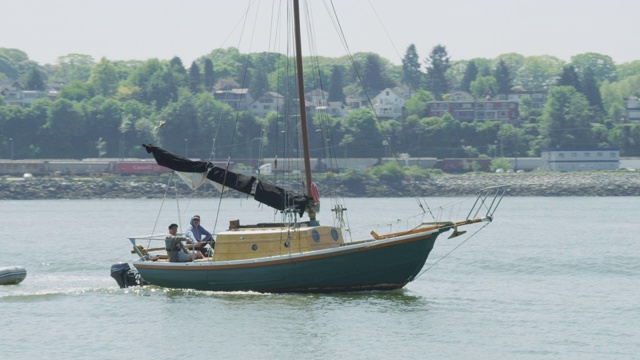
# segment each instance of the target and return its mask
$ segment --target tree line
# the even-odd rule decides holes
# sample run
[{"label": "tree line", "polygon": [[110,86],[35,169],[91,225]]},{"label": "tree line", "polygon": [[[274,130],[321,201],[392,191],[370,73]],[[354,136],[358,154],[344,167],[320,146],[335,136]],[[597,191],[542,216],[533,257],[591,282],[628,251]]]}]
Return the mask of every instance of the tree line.
[{"label": "tree line", "polygon": [[[322,112],[314,115],[310,125],[312,155],[318,157],[381,157],[396,153],[408,153],[412,156],[431,157],[538,156],[544,148],[617,147],[623,156],[640,156],[640,125],[628,122],[625,116],[624,102],[627,97],[640,96],[640,61],[617,65],[606,55],[591,53],[575,55],[568,63],[551,56],[524,56],[510,52],[493,59],[451,60],[445,46],[437,45],[422,61],[414,45],[409,45],[399,66],[373,53],[359,53],[339,58],[305,58],[303,62],[314,70],[305,72],[305,91],[321,88],[329,92],[329,101],[343,102],[349,97],[369,100],[385,89],[401,85],[411,89],[413,95],[405,104],[401,118],[378,120],[369,109],[352,110],[343,118],[334,118]],[[0,98],[0,158],[9,158],[9,150],[16,159],[46,158],[147,157],[139,144],[151,142],[159,144],[177,153],[200,158],[255,158],[298,155],[285,152],[286,145],[296,137],[298,128],[276,112],[260,118],[247,111],[238,111],[213,98],[212,91],[247,87],[254,99],[271,90],[282,94],[288,106],[293,106],[297,98],[293,76],[284,70],[291,68],[291,57],[270,52],[243,54],[236,48],[217,49],[185,66],[180,58],[118,61],[103,58],[96,62],[89,55],[71,54],[59,58],[56,64],[41,65],[29,60],[27,54],[17,49],[0,48],[0,83],[8,87],[17,81],[25,90],[45,90],[52,85],[59,89],[55,100],[39,99],[28,107],[8,105]],[[520,102],[518,123],[510,124],[494,121],[460,122],[447,113],[441,117],[427,117],[427,102],[446,99],[455,91],[465,91],[480,99],[493,99],[517,90],[547,91],[547,101],[543,109],[534,108],[526,97]]]}]

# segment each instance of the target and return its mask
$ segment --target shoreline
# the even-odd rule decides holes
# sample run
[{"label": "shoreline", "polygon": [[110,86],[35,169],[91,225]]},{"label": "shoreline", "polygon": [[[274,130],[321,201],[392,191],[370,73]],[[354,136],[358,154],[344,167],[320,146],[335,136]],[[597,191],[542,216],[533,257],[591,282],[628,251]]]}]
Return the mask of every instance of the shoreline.
[{"label": "shoreline", "polygon": [[[629,171],[613,171],[609,172],[568,172],[564,173],[544,172],[516,173],[470,173],[459,175],[444,174],[431,176],[428,180],[414,182],[415,193],[410,188],[406,182],[392,184],[379,181],[369,181],[349,186],[343,185],[339,193],[345,197],[411,197],[415,195],[426,197],[468,196],[477,194],[483,188],[501,185],[510,185],[507,196],[551,196],[555,197],[570,196],[640,196],[640,173]],[[76,199],[143,199],[162,198],[167,191],[167,185],[157,180],[151,180],[147,177],[96,178],[44,177],[27,179],[17,178],[0,180],[0,200]],[[201,198],[216,197],[220,194],[209,185],[197,191]],[[318,185],[321,195],[331,193],[322,180],[318,180]],[[190,196],[191,190],[184,185],[178,189],[181,196]],[[247,196],[239,193],[233,194],[229,193],[231,197]],[[174,194],[173,188],[169,193]]]}]

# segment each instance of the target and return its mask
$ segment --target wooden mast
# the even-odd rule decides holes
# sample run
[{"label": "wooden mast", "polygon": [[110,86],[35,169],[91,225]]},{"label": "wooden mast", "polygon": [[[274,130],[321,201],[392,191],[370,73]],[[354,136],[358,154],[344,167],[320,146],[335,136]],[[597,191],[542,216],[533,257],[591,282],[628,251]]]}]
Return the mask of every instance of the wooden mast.
[{"label": "wooden mast", "polygon": [[[295,47],[296,53],[296,63],[298,92],[302,142],[306,182],[306,195],[312,195],[311,186],[312,180],[310,162],[310,156],[306,113],[306,107],[304,95],[304,85],[302,59],[301,38],[299,6],[299,0],[293,0],[294,20]],[[310,220],[312,224],[317,224],[315,211],[310,206],[307,210]]]}]

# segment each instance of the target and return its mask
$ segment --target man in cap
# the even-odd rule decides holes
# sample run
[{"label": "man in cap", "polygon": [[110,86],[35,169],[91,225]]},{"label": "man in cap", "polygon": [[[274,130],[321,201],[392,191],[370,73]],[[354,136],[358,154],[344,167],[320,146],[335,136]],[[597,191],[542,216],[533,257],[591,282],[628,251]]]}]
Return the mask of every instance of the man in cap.
[{"label": "man in cap", "polygon": [[166,250],[168,255],[169,262],[189,262],[195,259],[200,259],[205,258],[200,251],[195,251],[191,252],[187,251],[181,241],[190,241],[190,239],[186,237],[177,235],[178,225],[174,223],[169,225],[169,234],[166,236],[165,241]]}]

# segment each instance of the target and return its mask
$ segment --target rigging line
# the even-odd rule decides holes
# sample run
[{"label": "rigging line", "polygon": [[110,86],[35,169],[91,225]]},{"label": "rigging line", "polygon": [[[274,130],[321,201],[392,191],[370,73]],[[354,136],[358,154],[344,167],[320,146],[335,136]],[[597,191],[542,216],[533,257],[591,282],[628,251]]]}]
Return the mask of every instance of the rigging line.
[{"label": "rigging line", "polygon": [[[163,198],[161,204],[160,208],[156,217],[156,218],[151,234],[153,238],[153,236],[157,227],[159,220],[161,212],[162,214],[162,209],[164,205],[167,195],[168,192],[170,188],[170,184],[174,177],[174,173],[172,170],[172,175],[169,177]],[[151,239],[150,237],[147,244],[147,248],[149,248],[151,243]]]},{"label": "rigging line", "polygon": [[[243,39],[249,16],[250,11],[256,2],[259,4],[260,0],[250,1],[247,4],[246,10],[234,27],[234,30],[240,27],[240,34],[237,45],[237,49],[241,49],[241,43]],[[213,138],[209,160],[214,162],[215,158],[215,143],[220,131],[221,126],[224,113],[223,111],[218,111],[218,119],[213,136]],[[234,125],[234,129],[237,128],[237,124],[239,120],[239,108],[242,102],[237,102]],[[246,83],[246,79],[248,64],[248,56],[246,64],[245,62],[242,84]],[[252,33],[249,47],[250,49],[253,42],[253,34],[254,36],[257,20],[257,15],[254,19],[254,32]],[[232,145],[235,134],[234,130],[231,141]],[[259,5],[255,6],[256,10],[256,14],[258,13]],[[229,98],[229,93],[225,93],[225,98]],[[225,41],[225,42],[230,38],[231,32]]]},{"label": "rigging line", "polygon": [[[373,103],[366,89],[364,82],[356,64],[352,54],[348,46],[334,6],[333,1],[330,1],[334,17],[331,18],[334,20],[334,26],[337,26],[339,31],[341,41],[342,41],[358,80],[361,85],[369,106],[373,113],[377,123],[380,126],[381,132],[392,153],[394,159],[398,162],[397,152],[390,138],[382,125],[380,119],[376,116]],[[410,180],[410,185],[409,187],[416,202],[423,212],[429,212],[433,217],[433,214],[427,203],[422,201],[418,195],[414,182],[413,177],[410,173],[406,173]],[[372,6],[373,12],[377,14]],[[427,207],[427,211],[425,211],[425,206]],[[378,19],[380,21],[379,16]]]},{"label": "rigging line", "polygon": [[[338,169],[338,165],[335,147],[336,142],[334,139],[329,122],[330,116],[326,108],[329,104],[328,99],[324,97],[324,91],[325,87],[323,82],[315,35],[315,27],[312,20],[313,19],[311,6],[310,2],[306,2],[305,7],[308,20],[307,25],[307,31],[311,54],[310,58],[314,70],[313,73],[316,85],[312,91],[319,87],[321,92],[316,96],[321,100],[319,105],[324,106],[324,109],[319,111],[317,107],[315,112],[319,115],[320,125],[320,130],[321,146],[322,151],[325,160],[330,167],[328,169]],[[332,172],[326,177],[330,183],[331,194],[330,198],[332,205],[342,205],[334,199],[337,198],[336,189],[337,189],[335,177]]]},{"label": "rigging line", "polygon": [[415,280],[436,265],[441,261],[447,257],[468,241],[473,237],[480,231],[490,224],[490,222],[488,222],[473,233],[467,237],[467,238],[439,259],[434,263],[427,268],[421,271],[414,279]]},{"label": "rigging line", "polygon": [[402,57],[395,45],[395,44],[389,33],[383,23],[376,10],[371,2],[371,0],[368,1],[368,2],[373,12],[381,26],[387,36],[388,39],[391,44],[399,59],[402,59]]}]

